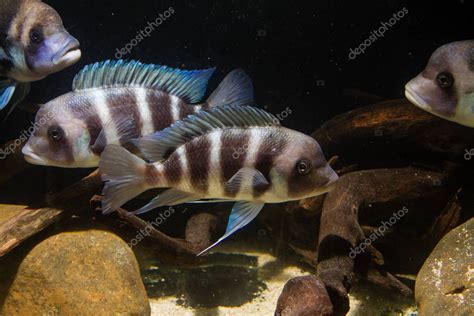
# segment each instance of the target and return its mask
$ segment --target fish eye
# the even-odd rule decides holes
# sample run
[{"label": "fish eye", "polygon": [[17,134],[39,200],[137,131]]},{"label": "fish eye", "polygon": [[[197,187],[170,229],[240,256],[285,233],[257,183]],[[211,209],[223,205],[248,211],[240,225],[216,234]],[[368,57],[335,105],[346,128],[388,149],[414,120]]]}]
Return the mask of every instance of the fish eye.
[{"label": "fish eye", "polygon": [[306,159],[302,159],[297,162],[296,167],[297,172],[302,175],[305,175],[311,172],[312,167],[310,161]]},{"label": "fish eye", "polygon": [[58,126],[51,126],[48,130],[48,138],[53,141],[59,141],[63,138],[64,134],[64,132],[62,128]]},{"label": "fish eye", "polygon": [[36,29],[32,29],[29,34],[31,42],[35,44],[40,44],[43,40],[43,35],[40,31]]},{"label": "fish eye", "polygon": [[454,82],[454,78],[453,77],[450,73],[446,72],[442,72],[441,74],[440,72],[436,78],[436,79],[438,86],[443,89],[447,89],[453,86]]}]

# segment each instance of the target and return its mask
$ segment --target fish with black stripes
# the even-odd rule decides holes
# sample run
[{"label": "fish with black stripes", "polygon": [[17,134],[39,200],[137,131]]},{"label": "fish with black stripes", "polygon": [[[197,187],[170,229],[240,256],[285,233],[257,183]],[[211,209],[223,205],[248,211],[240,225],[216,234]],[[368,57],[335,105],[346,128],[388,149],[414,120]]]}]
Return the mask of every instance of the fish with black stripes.
[{"label": "fish with black stripes", "polygon": [[29,93],[29,82],[40,80],[51,74],[59,71],[77,62],[81,56],[78,40],[69,34],[64,27],[61,18],[53,8],[38,0],[0,0],[0,76],[5,78],[0,80],[0,111],[10,104],[9,112]]},{"label": "fish with black stripes", "polygon": [[[310,136],[282,127],[276,117],[258,108],[247,106],[226,106],[208,109],[192,115],[155,134],[133,140],[147,162],[119,145],[108,145],[102,154],[99,167],[105,185],[103,190],[102,209],[104,213],[110,213],[140,194],[150,189],[161,188],[169,188],[147,204],[133,213],[140,214],[162,206],[169,206],[200,201],[209,202],[235,201],[228,223],[225,234],[205,252],[254,219],[266,203],[278,203],[307,198],[328,192],[333,188],[338,177],[327,161],[318,143]],[[237,150],[240,154],[234,155]]]},{"label": "fish with black stripes", "polygon": [[22,150],[25,158],[31,164],[69,168],[89,168],[98,166],[99,158],[106,145],[111,144],[127,145],[130,139],[141,137],[161,130],[181,119],[202,109],[229,104],[246,105],[253,103],[253,89],[251,80],[243,70],[238,69],[229,73],[207,100],[202,101],[207,89],[208,82],[215,69],[195,70],[181,70],[159,65],[143,64],[137,61],[119,61],[100,62],[87,66],[74,77],[72,92],[63,95],[43,105],[37,113],[35,121],[35,130]]},{"label": "fish with black stripes", "polygon": [[468,127],[474,127],[474,40],[466,40],[446,44],[436,49],[431,56],[425,69],[417,76],[408,82],[405,87],[405,94],[409,101],[418,107],[424,110],[440,117]]}]

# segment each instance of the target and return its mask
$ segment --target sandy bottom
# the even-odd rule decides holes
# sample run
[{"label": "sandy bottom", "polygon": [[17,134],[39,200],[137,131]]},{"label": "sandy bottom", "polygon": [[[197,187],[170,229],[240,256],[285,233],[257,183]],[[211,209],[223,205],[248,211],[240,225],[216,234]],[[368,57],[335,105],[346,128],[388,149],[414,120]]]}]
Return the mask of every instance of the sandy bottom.
[{"label": "sandy bottom", "polygon": [[[165,296],[151,299],[152,315],[174,315],[185,316],[198,315],[202,316],[251,315],[273,315],[275,310],[278,298],[286,282],[293,277],[302,276],[314,273],[310,268],[306,269],[298,264],[281,263],[282,260],[267,253],[252,252],[246,251],[245,255],[256,257],[256,263],[253,267],[257,273],[259,278],[264,284],[263,289],[248,301],[238,306],[222,306],[212,307],[186,306],[186,298],[174,296]],[[357,283],[351,293],[351,309],[348,315],[406,315],[410,316],[417,315],[415,305],[411,298],[405,298],[396,293],[378,289],[369,284]],[[250,282],[244,276],[239,275],[235,278],[241,278],[238,282]],[[226,260],[226,265],[232,266],[232,260]],[[219,280],[210,286],[219,286]],[[207,293],[202,293],[202,295],[211,294]]]}]

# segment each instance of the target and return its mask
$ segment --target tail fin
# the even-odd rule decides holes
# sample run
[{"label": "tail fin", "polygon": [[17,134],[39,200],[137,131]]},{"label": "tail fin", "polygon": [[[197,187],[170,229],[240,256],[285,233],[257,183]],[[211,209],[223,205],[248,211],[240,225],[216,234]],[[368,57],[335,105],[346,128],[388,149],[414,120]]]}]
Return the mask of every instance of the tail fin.
[{"label": "tail fin", "polygon": [[105,149],[101,156],[99,164],[99,169],[102,175],[102,180],[106,182],[103,191],[102,210],[104,214],[111,213],[124,204],[148,189],[144,183],[145,178],[146,162],[139,158],[120,146],[114,145],[108,145]]},{"label": "tail fin", "polygon": [[250,105],[254,105],[254,94],[252,81],[246,73],[241,69],[236,69],[229,73],[223,80],[207,100],[209,107],[213,107],[231,105],[239,106]]}]

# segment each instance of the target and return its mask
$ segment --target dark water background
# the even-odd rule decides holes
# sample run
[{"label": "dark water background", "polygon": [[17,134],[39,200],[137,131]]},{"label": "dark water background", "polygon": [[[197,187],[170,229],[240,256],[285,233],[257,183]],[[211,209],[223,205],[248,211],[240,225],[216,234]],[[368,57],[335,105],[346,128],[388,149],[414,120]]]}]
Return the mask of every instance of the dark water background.
[{"label": "dark water background", "polygon": [[[292,114],[282,123],[286,126],[309,133],[336,114],[362,106],[343,96],[344,89],[357,89],[388,98],[402,98],[404,84],[423,69],[429,56],[438,46],[451,41],[473,38],[473,1],[340,1],[262,1],[208,1],[80,0],[74,1],[48,0],[47,3],[56,8],[62,17],[65,25],[81,42],[83,57],[77,65],[33,85],[32,101],[45,102],[70,90],[73,75],[86,64],[106,59],[113,59],[117,48],[121,48],[170,6],[176,11],[126,57],[148,63],[160,63],[174,67],[201,68],[216,66],[217,70],[210,85],[210,92],[230,70],[239,67],[245,69],[254,81],[257,102],[276,115],[290,106]],[[356,47],[384,22],[405,7],[409,12],[367,49],[365,53],[352,60],[348,59],[349,49]]]}]

